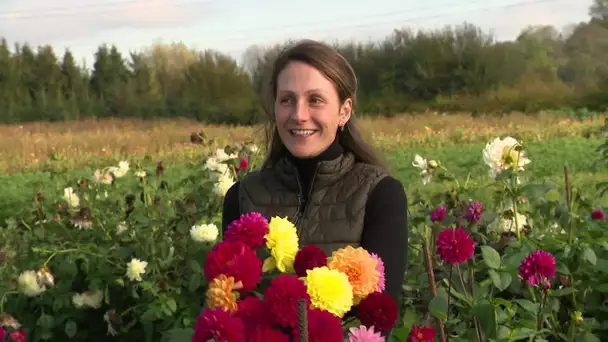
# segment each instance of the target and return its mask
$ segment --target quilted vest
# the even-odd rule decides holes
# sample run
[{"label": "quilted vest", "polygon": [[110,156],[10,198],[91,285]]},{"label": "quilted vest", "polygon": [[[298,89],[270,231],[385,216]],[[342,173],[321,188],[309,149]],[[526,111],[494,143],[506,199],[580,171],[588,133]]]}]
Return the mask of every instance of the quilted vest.
[{"label": "quilted vest", "polygon": [[335,250],[349,245],[356,247],[360,245],[364,222],[365,208],[369,194],[380,180],[388,174],[381,168],[368,164],[356,162],[353,153],[346,152],[334,160],[318,162],[306,204],[302,203],[303,195],[296,167],[286,158],[282,158],[272,167],[251,172],[240,182],[239,195],[240,212],[245,213],[253,211],[259,212],[269,219],[274,216],[287,217],[297,227],[300,244],[300,248],[308,244],[316,244],[329,255]]}]

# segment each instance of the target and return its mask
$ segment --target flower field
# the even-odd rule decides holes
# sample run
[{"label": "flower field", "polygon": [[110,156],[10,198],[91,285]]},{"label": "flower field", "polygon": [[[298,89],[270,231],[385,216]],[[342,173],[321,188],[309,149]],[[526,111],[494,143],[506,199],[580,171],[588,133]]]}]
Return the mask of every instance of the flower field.
[{"label": "flower field", "polygon": [[[0,200],[0,312],[2,331],[10,341],[66,340],[91,341],[190,341],[195,333],[207,338],[225,330],[248,329],[237,300],[253,305],[252,300],[238,298],[253,285],[250,273],[225,269],[210,250],[223,239],[239,239],[219,234],[222,196],[230,185],[259,163],[262,155],[257,128],[196,127],[191,124],[109,123],[105,127],[86,122],[71,125],[0,126],[0,135],[15,137],[0,148],[3,196]],[[399,317],[389,341],[600,341],[608,339],[605,302],[608,291],[608,245],[604,215],[605,200],[595,186],[608,180],[607,165],[593,163],[603,155],[595,150],[603,143],[603,116],[577,121],[540,115],[535,118],[514,115],[496,119],[453,117],[429,114],[429,119],[401,118],[362,120],[377,145],[383,149],[395,174],[403,183],[408,194],[410,242],[409,263]],[[292,240],[287,254],[272,254],[290,223],[267,217],[271,229],[252,243],[270,248],[270,258],[240,257],[247,266],[258,261],[263,269],[262,280],[281,279],[262,296],[264,301],[281,303],[281,310],[293,314],[278,318],[272,310],[266,314],[274,319],[269,324],[294,326],[295,300],[283,302],[277,298],[296,298],[286,287],[309,299],[313,312],[309,317],[309,341],[316,341],[313,327],[327,312],[339,317],[350,308],[357,293],[348,272],[340,273],[340,264],[373,265],[377,262],[348,250],[323,261],[313,251],[303,252],[299,267]],[[385,328],[362,296],[357,318],[343,323],[343,336],[354,341],[382,341],[376,332]],[[330,301],[314,282],[333,276],[336,285],[353,291],[341,306]],[[201,315],[203,306],[213,307],[217,317]],[[365,295],[381,292],[381,288],[368,285]],[[214,253],[231,255],[231,248],[217,248]],[[297,269],[303,267],[311,271],[307,276]],[[269,335],[255,333],[261,341]]]}]

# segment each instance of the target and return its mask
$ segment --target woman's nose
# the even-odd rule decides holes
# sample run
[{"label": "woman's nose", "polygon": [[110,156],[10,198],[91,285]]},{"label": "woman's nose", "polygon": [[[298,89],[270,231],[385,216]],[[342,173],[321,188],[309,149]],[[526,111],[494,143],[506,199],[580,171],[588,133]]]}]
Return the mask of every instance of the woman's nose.
[{"label": "woman's nose", "polygon": [[292,116],[295,121],[300,122],[306,121],[310,119],[310,114],[308,105],[306,101],[304,100],[299,100],[295,106],[294,111]]}]

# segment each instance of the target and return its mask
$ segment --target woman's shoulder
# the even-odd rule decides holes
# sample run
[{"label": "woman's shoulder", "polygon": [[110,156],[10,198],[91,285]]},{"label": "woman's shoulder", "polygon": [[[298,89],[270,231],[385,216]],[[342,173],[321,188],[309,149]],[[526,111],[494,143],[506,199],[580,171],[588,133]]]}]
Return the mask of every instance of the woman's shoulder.
[{"label": "woman's shoulder", "polygon": [[396,178],[387,173],[382,179],[380,179],[372,191],[371,196],[376,197],[384,196],[388,196],[394,198],[405,198],[406,196],[404,187],[402,183]]}]

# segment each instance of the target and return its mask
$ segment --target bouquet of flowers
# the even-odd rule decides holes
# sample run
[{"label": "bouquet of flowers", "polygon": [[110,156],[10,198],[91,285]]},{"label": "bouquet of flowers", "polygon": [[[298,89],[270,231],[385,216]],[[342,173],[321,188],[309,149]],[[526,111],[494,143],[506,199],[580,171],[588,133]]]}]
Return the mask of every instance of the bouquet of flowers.
[{"label": "bouquet of flowers", "polygon": [[[273,217],[269,220],[259,213],[252,212],[243,215],[227,227],[223,240],[214,246],[207,256],[204,267],[204,275],[209,282],[205,305],[197,320],[192,341],[201,342],[290,341],[300,341],[301,329],[306,329],[307,338],[309,342],[375,341],[385,341],[382,333],[390,330],[397,320],[398,308],[393,298],[383,292],[385,287],[384,268],[381,258],[361,248],[344,247],[327,256],[321,248],[315,245],[307,245],[300,249],[296,228],[287,218]],[[269,276],[269,285],[260,293],[254,292],[264,277]],[[308,327],[298,324],[298,303],[300,303],[300,316],[304,311]],[[257,255],[261,248],[268,256],[263,260]]]}]

